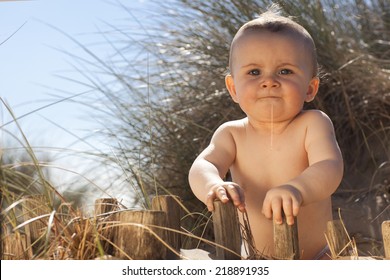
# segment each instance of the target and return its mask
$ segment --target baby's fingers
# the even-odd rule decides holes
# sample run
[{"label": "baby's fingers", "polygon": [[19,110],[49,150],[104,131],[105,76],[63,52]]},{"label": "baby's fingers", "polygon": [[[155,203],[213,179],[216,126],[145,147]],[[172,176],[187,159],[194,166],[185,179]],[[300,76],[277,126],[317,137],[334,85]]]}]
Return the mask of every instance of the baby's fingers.
[{"label": "baby's fingers", "polygon": [[283,211],[286,218],[286,221],[288,225],[293,225],[294,223],[294,217],[293,204],[291,200],[292,199],[287,199],[283,200]]},{"label": "baby's fingers", "polygon": [[227,192],[233,203],[241,212],[244,212],[245,210],[245,200],[244,193],[240,187],[233,184],[231,184],[227,186],[226,187]]},{"label": "baby's fingers", "polygon": [[214,201],[217,199],[221,200],[224,204],[225,203],[229,200],[225,188],[221,186],[214,188],[211,189],[207,195],[206,204],[207,207],[209,211],[213,211],[214,209]]},{"label": "baby's fingers", "polygon": [[264,200],[263,207],[262,211],[265,217],[269,219],[273,219],[277,224],[281,224],[282,222],[282,202],[281,198],[275,197],[271,199],[270,199],[266,195],[266,199]]},{"label": "baby's fingers", "polygon": [[283,223],[282,210],[282,203],[281,199],[274,199],[272,202],[272,211],[274,222],[278,224],[282,224]]}]

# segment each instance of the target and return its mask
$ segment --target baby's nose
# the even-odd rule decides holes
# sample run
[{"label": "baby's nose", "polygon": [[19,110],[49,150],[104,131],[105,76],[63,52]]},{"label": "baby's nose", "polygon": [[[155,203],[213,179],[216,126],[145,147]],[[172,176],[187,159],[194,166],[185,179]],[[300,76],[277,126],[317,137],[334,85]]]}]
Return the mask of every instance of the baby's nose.
[{"label": "baby's nose", "polygon": [[279,82],[273,77],[271,76],[267,76],[269,77],[265,77],[261,84],[261,87],[264,88],[268,88],[277,87],[279,86]]}]

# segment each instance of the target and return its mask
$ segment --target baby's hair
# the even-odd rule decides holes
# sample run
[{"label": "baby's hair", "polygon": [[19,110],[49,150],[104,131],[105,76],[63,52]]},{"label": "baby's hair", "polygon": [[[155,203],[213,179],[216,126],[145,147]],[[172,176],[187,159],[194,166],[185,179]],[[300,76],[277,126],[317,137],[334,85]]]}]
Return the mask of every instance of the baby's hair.
[{"label": "baby's hair", "polygon": [[269,31],[267,32],[286,34],[292,34],[296,36],[305,43],[304,44],[311,53],[313,68],[313,77],[318,76],[318,68],[316,47],[315,46],[314,41],[309,33],[306,29],[290,18],[281,15],[279,5],[273,4],[267,11],[263,13],[258,17],[244,24],[238,31],[234,37],[231,44],[230,51],[229,60],[229,64],[230,72],[232,69],[232,57],[234,46],[238,38],[242,35],[250,32]]}]

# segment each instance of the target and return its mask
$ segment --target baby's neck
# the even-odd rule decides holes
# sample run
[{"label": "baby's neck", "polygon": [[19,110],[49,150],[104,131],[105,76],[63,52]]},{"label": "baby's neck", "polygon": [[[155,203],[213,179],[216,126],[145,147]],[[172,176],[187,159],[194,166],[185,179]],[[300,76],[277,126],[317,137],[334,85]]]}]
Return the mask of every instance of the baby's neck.
[{"label": "baby's neck", "polygon": [[278,135],[283,133],[295,118],[287,120],[281,121],[275,121],[271,122],[265,121],[264,122],[251,119],[247,118],[248,126],[255,131],[259,133],[265,133],[270,134],[270,133]]}]

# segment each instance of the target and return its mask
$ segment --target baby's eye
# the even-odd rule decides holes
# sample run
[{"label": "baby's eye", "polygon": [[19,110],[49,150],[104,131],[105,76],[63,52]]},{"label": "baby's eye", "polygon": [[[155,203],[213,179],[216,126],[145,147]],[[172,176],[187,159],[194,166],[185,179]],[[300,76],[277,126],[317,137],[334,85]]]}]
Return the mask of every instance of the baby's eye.
[{"label": "baby's eye", "polygon": [[293,71],[289,69],[283,69],[279,71],[279,74],[284,75],[294,74],[293,73]]},{"label": "baby's eye", "polygon": [[256,69],[252,69],[254,70],[251,70],[247,73],[250,75],[251,75],[255,76],[260,75],[260,70]]}]

